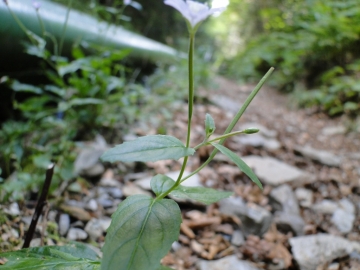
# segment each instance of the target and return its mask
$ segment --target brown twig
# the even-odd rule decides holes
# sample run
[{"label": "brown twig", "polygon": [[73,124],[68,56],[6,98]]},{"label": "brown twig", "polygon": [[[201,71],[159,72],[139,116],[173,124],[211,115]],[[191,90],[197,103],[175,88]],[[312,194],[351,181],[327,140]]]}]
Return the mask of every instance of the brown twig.
[{"label": "brown twig", "polygon": [[35,230],[39,217],[41,214],[44,206],[47,202],[46,201],[49,188],[50,187],[54,169],[55,164],[50,164],[46,172],[46,176],[43,188],[37,204],[35,210],[32,220],[23,245],[23,248],[28,248],[33,237]]}]

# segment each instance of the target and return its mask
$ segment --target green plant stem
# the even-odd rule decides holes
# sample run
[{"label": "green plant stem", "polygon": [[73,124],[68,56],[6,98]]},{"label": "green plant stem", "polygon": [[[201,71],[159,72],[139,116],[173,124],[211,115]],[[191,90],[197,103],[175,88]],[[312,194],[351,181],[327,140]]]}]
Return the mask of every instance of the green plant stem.
[{"label": "green plant stem", "polygon": [[68,8],[67,10],[65,22],[63,28],[63,30],[61,36],[59,47],[59,53],[58,57],[62,52],[62,51],[64,40],[65,34],[67,27],[69,17],[71,9],[72,4],[72,0],[69,0]]},{"label": "green plant stem", "polygon": [[[189,147],[190,143],[191,129],[192,116],[193,112],[194,92],[194,77],[193,68],[194,62],[193,64],[194,52],[194,44],[195,34],[190,33],[189,43],[188,64],[189,82],[188,103],[188,123],[187,132],[186,147]],[[180,184],[180,181],[182,177],[185,170],[188,159],[188,155],[184,159],[180,172],[175,184],[174,183],[174,188]]]},{"label": "green plant stem", "polygon": [[26,35],[29,39],[30,41],[33,45],[37,45],[36,42],[31,36],[28,31],[29,31],[19,19],[11,9],[9,5],[7,5],[7,7],[12,16],[18,25],[21,29]]},{"label": "green plant stem", "polygon": [[235,131],[237,132],[233,132],[226,134],[223,135],[215,138],[209,141],[205,141],[198,145],[193,148],[196,150],[203,146],[211,144],[211,143],[219,140],[228,138],[236,135],[243,134],[244,134],[244,131]]},{"label": "green plant stem", "polygon": [[[194,79],[193,68],[194,62],[193,64],[194,52],[194,47],[195,33],[190,32],[189,44],[188,61],[189,84],[188,101],[188,123],[187,132],[186,147],[189,147],[190,143],[191,129],[191,123],[193,110],[194,94]],[[180,185],[182,177],[184,173],[188,159],[187,155],[184,159],[179,175],[176,181],[172,187],[166,192],[162,194],[161,194],[155,199],[160,200],[166,196],[173,190],[178,186]]]},{"label": "green plant stem", "polygon": [[[223,137],[219,142],[220,145],[222,145],[228,136],[225,135],[231,134],[230,133],[245,111],[251,102],[258,93],[261,88],[264,84],[265,82],[270,76],[274,70],[274,69],[275,68],[271,67],[268,72],[267,72],[247,98],[244,103],[231,122],[225,131],[222,137]],[[210,162],[215,156],[218,151],[216,147],[212,152],[207,160],[197,169],[179,181],[177,180],[175,184],[170,189],[163,193],[159,195],[156,199],[159,200],[164,198],[176,188],[183,182],[189,178],[197,173],[210,163]]]}]

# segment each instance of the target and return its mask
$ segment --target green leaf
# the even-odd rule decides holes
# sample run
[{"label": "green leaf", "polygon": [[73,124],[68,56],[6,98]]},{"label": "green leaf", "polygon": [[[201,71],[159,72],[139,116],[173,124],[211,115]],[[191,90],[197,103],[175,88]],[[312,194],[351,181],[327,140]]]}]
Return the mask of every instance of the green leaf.
[{"label": "green leaf", "polygon": [[216,129],[214,120],[210,114],[206,114],[205,124],[206,136],[207,137],[211,136],[214,133],[215,129]]},{"label": "green leaf", "polygon": [[[202,187],[188,187],[180,185],[177,188],[170,192],[170,195],[176,198],[190,200],[194,200],[208,205],[230,196],[234,193],[230,192],[220,191],[214,189]],[[157,196],[167,191],[175,184],[174,180],[165,175],[160,175],[160,174],[153,177],[150,184],[152,189]]]},{"label": "green leaf", "polygon": [[26,84],[21,83],[15,80],[14,80],[12,84],[11,85],[11,89],[12,89],[17,92],[28,92],[38,94],[42,94],[43,92],[44,91],[40,88],[32,85]]},{"label": "green leaf", "polygon": [[175,183],[175,181],[166,175],[158,174],[159,175],[155,175],[151,180],[150,185],[153,192],[158,196],[163,193],[169,190]]},{"label": "green leaf", "polygon": [[174,137],[166,135],[150,135],[148,136],[140,137],[132,141],[126,142],[115,147],[105,152],[101,157],[102,161],[112,162],[121,161],[126,162],[139,161],[143,162],[170,159],[178,160],[180,158],[186,156],[193,155],[195,151],[193,148],[189,148],[185,147],[181,141]]},{"label": "green leaf", "polygon": [[175,201],[167,199],[157,200],[145,195],[135,195],[129,197],[121,203],[116,211],[113,215],[111,224],[107,232],[105,244],[103,248],[103,257],[101,266],[103,270],[114,269],[138,270],[140,269],[155,270],[160,267],[160,260],[166,255],[174,241],[178,239],[181,221],[181,213],[179,208]]},{"label": "green leaf", "polygon": [[242,171],[261,189],[263,189],[261,182],[259,180],[255,174],[247,164],[239,157],[233,152],[227,148],[219,144],[215,143],[210,143],[221,152],[232,160],[239,168]]},{"label": "green leaf", "polygon": [[84,245],[76,244],[72,244],[67,246],[49,246],[24,249],[17,251],[4,253],[0,253],[0,257],[7,259],[7,262],[0,267],[2,269],[32,270],[51,269],[86,270],[96,270],[100,269],[100,262],[97,257],[95,252],[88,247],[84,247]]}]

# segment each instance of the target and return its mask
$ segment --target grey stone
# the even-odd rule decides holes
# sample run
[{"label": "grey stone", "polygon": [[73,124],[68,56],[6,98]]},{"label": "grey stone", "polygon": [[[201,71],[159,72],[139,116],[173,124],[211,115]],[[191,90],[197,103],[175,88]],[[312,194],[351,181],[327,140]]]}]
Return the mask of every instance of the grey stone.
[{"label": "grey stone", "polygon": [[149,192],[144,190],[138,186],[130,182],[128,182],[124,185],[123,190],[123,192],[124,196],[128,197],[129,196],[138,194],[142,194],[151,196],[153,195]]},{"label": "grey stone", "polygon": [[110,199],[103,197],[101,197],[97,199],[98,204],[102,206],[104,208],[109,208],[113,206],[114,204],[114,202]]},{"label": "grey stone", "polygon": [[113,198],[118,199],[119,199],[123,197],[123,193],[120,188],[111,188],[109,191],[109,193]]},{"label": "grey stone", "polygon": [[324,214],[332,214],[339,208],[338,203],[335,202],[331,200],[322,200],[321,202],[317,203],[312,206],[312,209],[316,212]]},{"label": "grey stone", "polygon": [[84,230],[89,236],[91,240],[95,241],[100,237],[102,236],[105,231],[104,229],[103,231],[103,227],[101,223],[98,219],[94,218],[92,218],[86,225]]},{"label": "grey stone", "polygon": [[248,135],[245,135],[232,138],[237,142],[242,145],[256,147],[263,147],[269,150],[275,150],[280,149],[281,145],[278,141],[274,139],[270,139],[266,138],[259,134],[252,134]]},{"label": "grey stone", "polygon": [[350,213],[345,210],[340,208],[340,209],[335,210],[335,211],[332,216],[331,220],[332,222],[338,229],[341,233],[348,233],[352,230],[355,219],[355,215],[352,213]]},{"label": "grey stone", "polygon": [[275,216],[274,221],[277,226],[278,230],[285,233],[292,232],[297,236],[300,236],[304,234],[304,231],[305,223],[301,216],[299,215],[288,213],[281,212],[277,212]]},{"label": "grey stone", "polygon": [[345,134],[346,132],[346,127],[340,125],[338,126],[334,126],[326,127],[322,129],[322,134],[326,136],[330,136],[340,134]]},{"label": "grey stone", "polygon": [[224,199],[219,202],[219,209],[222,214],[229,215],[233,215],[237,216],[241,219],[242,223],[242,229],[246,235],[253,234],[261,236],[268,230],[271,224],[272,218],[271,213],[265,209],[257,205],[253,204],[246,205],[242,199],[238,197],[236,198],[233,197]]},{"label": "grey stone", "polygon": [[197,263],[197,266],[199,270],[259,270],[258,268],[251,264],[252,263],[246,261],[240,260],[235,256],[237,255],[230,255],[232,256],[227,256],[221,259],[212,261],[199,260]]},{"label": "grey stone", "polygon": [[[300,211],[298,204],[298,202],[292,189],[289,185],[285,184],[273,189],[270,194],[270,203],[273,207],[273,209],[279,210],[285,213],[299,215]],[[280,206],[280,209],[277,209],[278,206]]]},{"label": "grey stone", "polygon": [[100,185],[104,187],[119,187],[121,186],[119,182],[115,179],[111,178],[101,178],[100,183],[99,181],[99,185]]},{"label": "grey stone", "polygon": [[306,183],[310,183],[314,181],[315,177],[308,173],[293,166],[291,166],[274,158],[270,157],[250,156],[243,157],[244,162],[248,164],[252,168],[263,183],[276,186],[287,183],[293,183],[296,185],[300,185]]},{"label": "grey stone", "polygon": [[246,205],[243,199],[239,197],[231,197],[219,201],[219,208],[220,212],[226,215],[230,215],[241,216],[246,214],[247,210],[247,209]]},{"label": "grey stone", "polygon": [[96,211],[98,208],[98,204],[96,200],[94,199],[90,199],[88,203],[86,205],[86,209],[93,211]]},{"label": "grey stone", "polygon": [[15,202],[13,203],[11,203],[9,207],[4,209],[4,212],[9,215],[14,216],[19,216],[20,214],[20,210],[19,205]]},{"label": "grey stone", "polygon": [[79,228],[70,228],[67,235],[67,239],[70,240],[74,240],[72,241],[79,240],[85,240],[88,236],[88,234],[83,230]]},{"label": "grey stone", "polygon": [[235,245],[236,246],[240,246],[244,244],[245,243],[245,239],[243,234],[240,230],[236,230],[232,235],[231,240],[231,244]]},{"label": "grey stone", "polygon": [[349,199],[345,198],[344,198],[339,201],[339,206],[347,212],[353,214],[355,214],[355,206]]},{"label": "grey stone", "polygon": [[107,231],[107,230],[109,227],[111,223],[111,218],[104,216],[105,217],[101,217],[99,220],[100,226],[101,224],[102,229],[104,232]]},{"label": "grey stone", "polygon": [[62,236],[66,235],[70,227],[70,216],[67,214],[61,214],[59,218],[59,234]]},{"label": "grey stone", "polygon": [[303,207],[304,207],[308,208],[312,206],[313,200],[313,191],[308,189],[302,188],[297,188],[295,191],[295,193],[296,197],[299,202],[299,204]]},{"label": "grey stone", "polygon": [[352,242],[344,238],[327,234],[315,234],[317,235],[304,236],[296,237],[289,240],[294,258],[299,265],[301,270],[316,270],[318,266],[325,265],[323,264],[328,263],[338,258],[343,257],[348,255],[354,251],[360,251],[360,244],[356,242]]},{"label": "grey stone", "polygon": [[97,135],[94,142],[88,144],[80,150],[80,152],[75,161],[74,166],[75,173],[80,174],[84,174],[87,176],[98,176],[104,172],[104,166],[100,163],[99,159],[103,153],[107,150],[107,145],[105,139],[101,135]]},{"label": "grey stone", "polygon": [[312,148],[312,147],[307,146],[305,147],[296,147],[295,150],[305,157],[318,162],[325,165],[329,166],[333,166],[337,167],[340,166],[341,162],[341,158],[340,157],[329,152]]},{"label": "grey stone", "polygon": [[232,99],[223,95],[214,95],[212,96],[211,97],[211,101],[218,106],[226,110],[227,111],[234,113],[237,113],[241,105],[237,102],[236,102]]},{"label": "grey stone", "polygon": [[104,173],[105,169],[104,165],[100,164],[102,163],[98,163],[87,169],[82,170],[81,174],[82,174],[88,177],[95,177],[100,175]]}]

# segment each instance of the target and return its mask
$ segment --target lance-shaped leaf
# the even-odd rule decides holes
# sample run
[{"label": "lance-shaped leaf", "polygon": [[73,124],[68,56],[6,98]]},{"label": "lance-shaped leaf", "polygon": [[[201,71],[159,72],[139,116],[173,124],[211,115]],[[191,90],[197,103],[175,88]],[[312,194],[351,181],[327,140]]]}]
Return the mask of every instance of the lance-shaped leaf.
[{"label": "lance-shaped leaf", "polygon": [[181,141],[174,137],[166,135],[150,135],[148,136],[140,137],[132,141],[126,142],[122,144],[116,146],[107,151],[102,155],[101,160],[103,161],[114,162],[119,161],[128,162],[139,161],[143,162],[163,160],[170,159],[177,160],[182,157],[193,155],[195,151],[193,148],[187,148]]},{"label": "lance-shaped leaf", "polygon": [[261,189],[263,189],[261,182],[259,180],[255,174],[251,169],[242,159],[229,149],[225,147],[222,145],[215,143],[210,143],[222,153],[231,159],[239,168],[242,171]]},{"label": "lance-shaped leaf", "polygon": [[[175,189],[169,193],[174,198],[190,200],[194,200],[208,205],[230,196],[234,193],[230,192],[220,191],[214,189],[202,187],[189,187],[180,185]],[[167,176],[159,174],[152,178],[151,183],[151,187],[155,194],[158,195],[169,190],[175,183],[175,181]]]},{"label": "lance-shaped leaf", "polygon": [[214,120],[210,114],[206,114],[205,123],[206,137],[208,137],[212,135],[214,133],[215,129],[216,129]]},{"label": "lance-shaped leaf", "polygon": [[142,269],[153,270],[160,268],[160,260],[166,255],[174,241],[178,239],[181,221],[181,213],[179,207],[175,201],[167,199],[157,200],[145,195],[135,195],[129,197],[121,203],[116,211],[113,215],[111,224],[107,232],[105,244],[103,250],[103,257],[101,267],[104,270],[113,269],[136,270]]},{"label": "lance-shaped leaf", "polygon": [[61,246],[49,246],[24,249],[17,251],[4,253],[0,253],[0,257],[4,258],[8,261],[3,265],[0,268],[6,270],[18,269],[27,270],[52,269],[59,270],[65,269],[94,270],[100,270],[100,262],[95,252],[89,248],[83,245],[71,244],[73,245]]}]

